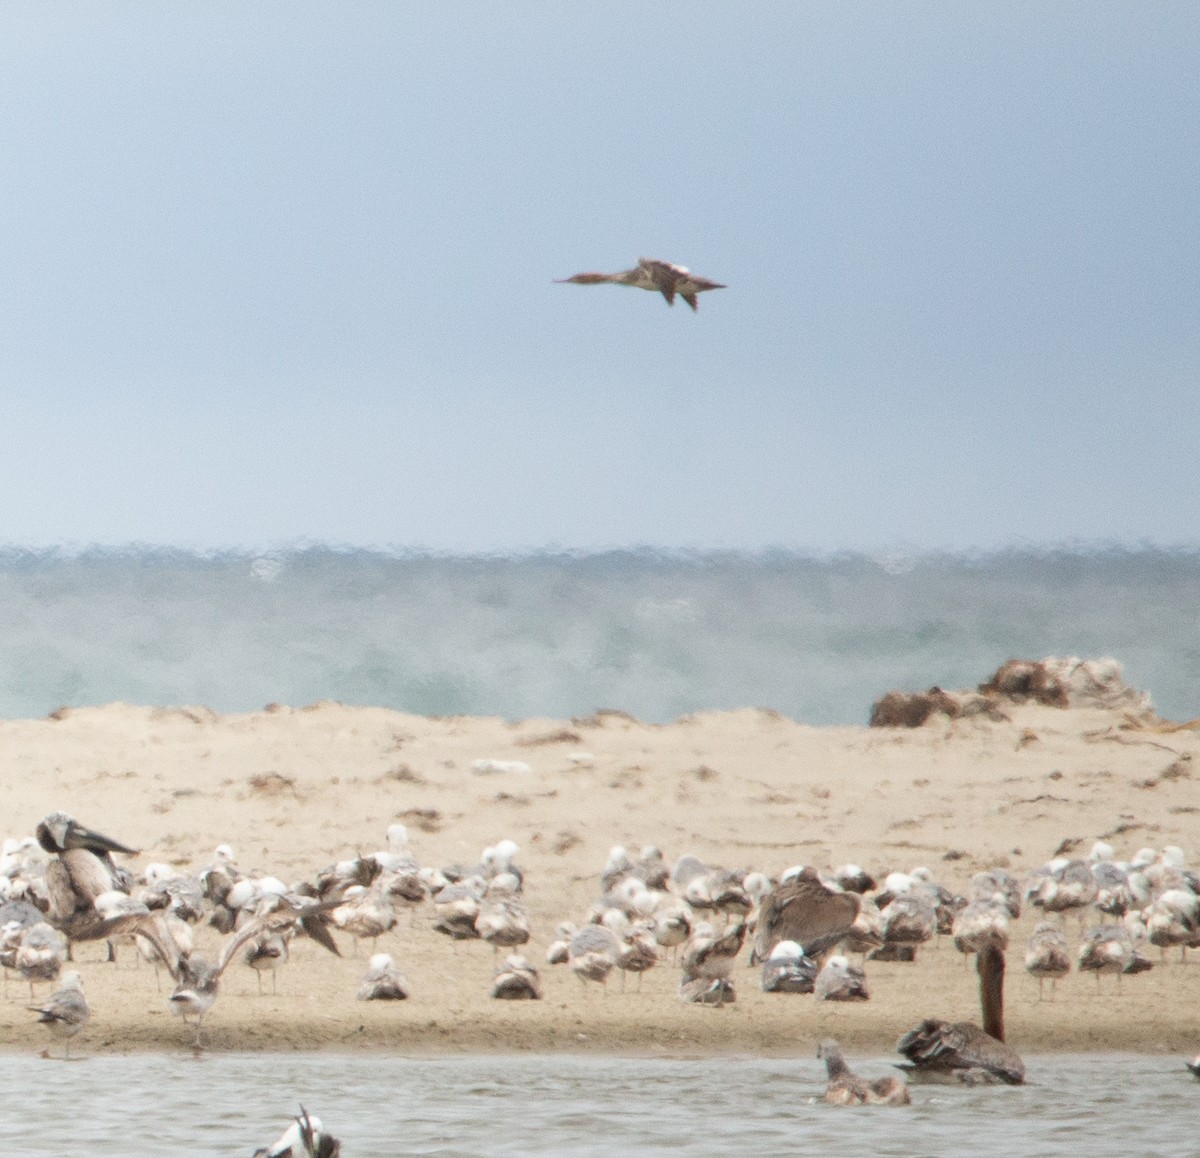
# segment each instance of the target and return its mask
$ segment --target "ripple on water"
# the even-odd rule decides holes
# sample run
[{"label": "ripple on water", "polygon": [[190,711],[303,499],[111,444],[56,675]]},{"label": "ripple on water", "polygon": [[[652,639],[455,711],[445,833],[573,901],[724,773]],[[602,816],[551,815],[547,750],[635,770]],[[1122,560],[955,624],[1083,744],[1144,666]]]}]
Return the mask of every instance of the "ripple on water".
[{"label": "ripple on water", "polygon": [[[603,1155],[634,1149],[641,1155],[792,1154],[799,1149],[886,1156],[945,1155],[1077,1154],[1085,1146],[1090,1158],[1130,1154],[1184,1154],[1193,1149],[1195,1108],[1200,1089],[1178,1059],[1106,1055],[1059,1055],[1029,1059],[1030,1084],[1019,1088],[915,1087],[912,1108],[839,1109],[822,1104],[823,1071],[814,1059],[712,1059],[695,1061],[529,1056],[420,1059],[372,1056],[210,1054],[191,1056],[96,1057],[67,1062],[12,1056],[0,1058],[0,1153],[27,1155],[169,1153],[180,1158],[248,1153],[277,1136],[301,1101],[343,1139],[346,1158],[391,1158],[398,1153],[445,1156],[550,1154]],[[887,1072],[891,1058],[853,1060],[865,1074]]]}]

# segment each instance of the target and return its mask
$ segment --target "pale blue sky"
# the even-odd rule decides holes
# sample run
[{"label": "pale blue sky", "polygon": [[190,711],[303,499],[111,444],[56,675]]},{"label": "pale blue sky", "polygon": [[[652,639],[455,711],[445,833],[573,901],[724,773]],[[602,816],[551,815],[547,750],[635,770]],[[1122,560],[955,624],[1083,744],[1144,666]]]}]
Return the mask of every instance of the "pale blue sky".
[{"label": "pale blue sky", "polygon": [[[46,3],[6,3],[0,56],[0,544],[160,543],[199,547],[317,542],[461,550],[654,544],[671,547],[956,548],[1076,541],[1195,543],[1200,537],[1200,99],[1200,7],[1191,3],[562,3]],[[681,262],[730,286],[702,297],[699,315],[633,289],[552,285],[580,269],[625,269],[641,254]]]}]

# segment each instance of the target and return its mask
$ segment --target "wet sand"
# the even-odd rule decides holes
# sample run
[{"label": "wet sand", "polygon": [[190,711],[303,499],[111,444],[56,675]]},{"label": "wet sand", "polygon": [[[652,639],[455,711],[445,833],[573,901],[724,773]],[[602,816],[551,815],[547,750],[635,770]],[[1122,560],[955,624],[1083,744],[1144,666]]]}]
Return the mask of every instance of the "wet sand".
[{"label": "wet sand", "polygon": [[[824,867],[853,860],[878,875],[923,864],[955,891],[977,870],[1003,864],[1019,876],[1049,859],[1065,840],[1078,841],[1077,856],[1104,837],[1126,858],[1141,846],[1179,845],[1193,858],[1200,812],[1192,777],[1200,734],[1192,728],[1145,727],[1116,712],[1014,705],[1007,720],[939,720],[917,729],[813,728],[764,711],[703,713],[658,727],[612,712],[577,721],[418,717],[384,710],[322,704],[221,717],[205,709],[154,709],[122,705],[65,711],[56,719],[0,722],[4,835],[23,836],[55,808],[142,850],[129,867],[160,861],[199,869],[222,840],[235,846],[241,869],[299,880],[342,858],[383,848],[386,825],[402,820],[421,864],[475,863],[483,847],[507,836],[519,844],[534,935],[526,954],[542,967],[546,999],[537,1003],[502,1003],[487,998],[494,953],[482,941],[454,944],[434,931],[428,903],[379,941],[409,977],[414,996],[402,1003],[358,1003],[353,997],[371,949],[340,933],[342,959],[301,940],[278,977],[278,994],[259,995],[255,973],[234,962],[203,1032],[209,1050],[606,1051],[672,1055],[805,1052],[832,1034],[854,1049],[886,1049],[921,1017],[977,1018],[976,976],[948,939],[920,951],[916,964],[867,963],[872,1000],[849,1006],[760,992],[757,969],[736,968],[737,1003],[720,1009],[685,1006],[675,997],[679,972],[666,960],[637,983],[583,986],[566,968],[541,965],[558,921],[584,918],[611,845],[659,844],[669,860],[688,851],[712,863],[776,873],[800,861]],[[1013,926],[1007,989],[1008,1039],[1021,1051],[1125,1049],[1193,1053],[1200,1048],[1200,961],[1180,966],[1178,950],[1148,973],[1121,979],[1070,975],[1045,1002],[1020,961],[1037,912]],[[73,1053],[185,1049],[193,1036],[165,1006],[171,983],[126,949],[115,967],[93,943],[76,952],[93,1016]],[[47,1041],[27,1010],[28,987],[14,977],[0,1006],[0,1047],[40,1049]],[[531,771],[478,774],[471,764],[488,759],[524,762]],[[204,927],[198,945],[215,953],[221,938]],[[1074,945],[1080,922],[1064,921]]]}]

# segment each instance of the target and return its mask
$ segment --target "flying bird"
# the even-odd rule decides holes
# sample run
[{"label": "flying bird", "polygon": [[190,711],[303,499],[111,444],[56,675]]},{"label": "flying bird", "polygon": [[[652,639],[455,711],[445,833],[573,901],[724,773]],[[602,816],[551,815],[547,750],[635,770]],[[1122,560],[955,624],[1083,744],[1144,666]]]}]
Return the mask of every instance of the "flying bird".
[{"label": "flying bird", "polygon": [[616,273],[583,272],[564,279],[554,279],[560,284],[568,283],[585,285],[608,284],[626,285],[662,294],[669,305],[673,305],[675,296],[681,297],[695,312],[698,308],[697,295],[702,292],[726,287],[722,284],[694,274],[684,266],[649,258],[639,258],[636,268]]}]

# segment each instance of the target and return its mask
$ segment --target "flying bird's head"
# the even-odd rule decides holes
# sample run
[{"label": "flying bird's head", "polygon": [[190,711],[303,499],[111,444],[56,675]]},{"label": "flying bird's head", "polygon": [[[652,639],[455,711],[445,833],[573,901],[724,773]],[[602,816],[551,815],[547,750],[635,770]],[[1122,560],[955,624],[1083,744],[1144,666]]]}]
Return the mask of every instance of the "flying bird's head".
[{"label": "flying bird's head", "polygon": [[563,279],[554,279],[557,284],[565,284],[569,283],[586,285],[601,284],[605,283],[611,280],[611,275],[601,273],[589,272],[585,272]]}]

